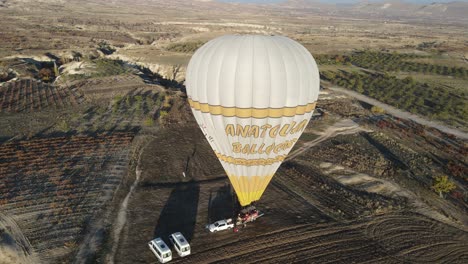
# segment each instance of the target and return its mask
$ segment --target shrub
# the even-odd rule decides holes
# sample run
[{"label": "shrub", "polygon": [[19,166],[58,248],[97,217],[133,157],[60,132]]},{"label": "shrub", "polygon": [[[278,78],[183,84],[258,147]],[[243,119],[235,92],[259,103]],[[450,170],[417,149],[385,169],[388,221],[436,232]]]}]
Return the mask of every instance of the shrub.
[{"label": "shrub", "polygon": [[374,106],[376,105],[372,106],[371,111],[372,113],[377,114],[381,114],[385,113],[385,110],[382,108],[378,106]]},{"label": "shrub", "polygon": [[60,131],[64,132],[68,132],[70,129],[70,127],[67,121],[66,120],[62,120],[57,126]]},{"label": "shrub", "polygon": [[99,50],[105,54],[105,55],[109,55],[115,52],[116,50],[115,48],[110,45],[110,44],[105,41],[101,41],[98,45],[98,50]]},{"label": "shrub", "polygon": [[143,97],[139,95],[138,95],[134,97],[136,101],[136,111],[139,111],[137,112],[141,111],[142,107],[142,105]]},{"label": "shrub", "polygon": [[53,80],[55,77],[55,76],[52,70],[48,68],[43,68],[39,71],[38,76],[41,80],[45,82],[49,82]]},{"label": "shrub", "polygon": [[194,52],[200,47],[204,44],[204,42],[198,41],[196,42],[192,42],[178,43],[170,44],[166,49],[170,51],[186,53],[192,53]]},{"label": "shrub", "polygon": [[160,113],[160,118],[163,119],[164,119],[164,117],[168,115],[168,112],[163,110],[161,110]]},{"label": "shrub", "polygon": [[444,175],[440,176],[437,176],[432,187],[433,190],[439,193],[440,198],[444,198],[445,194],[450,192],[456,188],[456,184],[449,180],[448,176]]},{"label": "shrub", "polygon": [[144,126],[145,126],[149,127],[154,125],[154,122],[153,118],[149,117],[147,117],[143,122]]},{"label": "shrub", "polygon": [[121,101],[122,101],[123,97],[121,95],[117,95],[114,99],[113,106],[112,105],[113,109],[113,113],[115,113],[119,110]]},{"label": "shrub", "polygon": [[163,106],[161,106],[165,109],[169,109],[171,106],[171,97],[169,96],[164,96]]}]

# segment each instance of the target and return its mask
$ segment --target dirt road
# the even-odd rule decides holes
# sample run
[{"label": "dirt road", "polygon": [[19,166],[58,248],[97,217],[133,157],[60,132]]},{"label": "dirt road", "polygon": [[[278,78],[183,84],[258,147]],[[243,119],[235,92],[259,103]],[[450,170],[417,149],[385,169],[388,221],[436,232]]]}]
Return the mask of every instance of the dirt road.
[{"label": "dirt road", "polygon": [[121,233],[127,221],[127,213],[128,203],[130,198],[133,193],[139,182],[142,171],[140,167],[141,154],[142,154],[144,150],[149,144],[146,144],[140,151],[138,158],[137,165],[135,171],[136,176],[135,180],[131,186],[129,191],[121,204],[117,217],[114,224],[113,233],[113,243],[111,251],[106,257],[107,263],[114,264],[114,259],[115,253],[119,245],[119,241]]},{"label": "dirt road", "polygon": [[10,264],[15,263],[22,263],[27,264],[40,263],[40,261],[36,255],[28,240],[23,233],[14,220],[10,217],[0,212],[0,264],[6,263]]},{"label": "dirt road", "polygon": [[362,131],[366,131],[352,120],[348,119],[338,121],[331,126],[326,129],[318,138],[312,141],[306,143],[298,149],[289,153],[288,157],[285,161],[291,160],[303,153],[312,147],[323,141],[327,139],[338,135],[349,134],[353,134]]},{"label": "dirt road", "polygon": [[366,103],[380,107],[390,114],[397,117],[404,119],[408,119],[422,125],[435,128],[446,133],[452,134],[463,139],[468,139],[468,134],[458,129],[452,128],[438,122],[428,120],[422,117],[399,109],[374,99],[353,91],[346,89],[338,87],[329,87],[333,91],[339,92],[355,98]]}]

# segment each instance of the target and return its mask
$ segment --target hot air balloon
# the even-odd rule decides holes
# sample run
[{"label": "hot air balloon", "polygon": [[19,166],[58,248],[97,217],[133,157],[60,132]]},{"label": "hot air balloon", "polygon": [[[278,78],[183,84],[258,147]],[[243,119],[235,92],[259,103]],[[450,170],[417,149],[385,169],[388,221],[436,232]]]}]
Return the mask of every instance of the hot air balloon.
[{"label": "hot air balloon", "polygon": [[188,100],[196,120],[227,174],[242,206],[246,206],[260,199],[273,176],[306,127],[316,106],[319,90],[319,71],[311,54],[300,44],[286,37],[280,36],[240,35],[226,35],[209,41],[196,51],[189,63],[186,75],[186,85]]}]

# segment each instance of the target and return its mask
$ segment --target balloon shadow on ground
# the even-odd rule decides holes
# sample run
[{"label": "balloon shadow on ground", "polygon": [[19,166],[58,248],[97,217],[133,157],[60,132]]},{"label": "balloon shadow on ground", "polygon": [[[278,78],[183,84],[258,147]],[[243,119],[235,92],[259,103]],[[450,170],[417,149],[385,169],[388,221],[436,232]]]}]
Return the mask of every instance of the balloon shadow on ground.
[{"label": "balloon shadow on ground", "polygon": [[181,232],[189,242],[192,240],[196,223],[197,214],[200,189],[199,184],[194,182],[193,184],[185,184],[174,188],[171,193],[161,213],[154,230],[154,237],[160,237],[167,241],[170,234],[177,232]]},{"label": "balloon shadow on ground", "polygon": [[210,223],[223,219],[234,217],[236,213],[239,209],[238,203],[234,192],[229,184],[225,184],[225,185],[221,187],[215,192],[211,191],[210,196],[208,208],[208,223]]}]

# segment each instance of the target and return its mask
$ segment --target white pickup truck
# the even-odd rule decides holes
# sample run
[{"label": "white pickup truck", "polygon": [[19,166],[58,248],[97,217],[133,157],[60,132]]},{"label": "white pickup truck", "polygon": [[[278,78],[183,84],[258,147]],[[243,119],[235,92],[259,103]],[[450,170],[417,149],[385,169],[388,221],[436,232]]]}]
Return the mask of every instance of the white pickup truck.
[{"label": "white pickup truck", "polygon": [[232,219],[224,219],[215,222],[205,227],[211,232],[216,232],[233,228],[234,226]]}]

